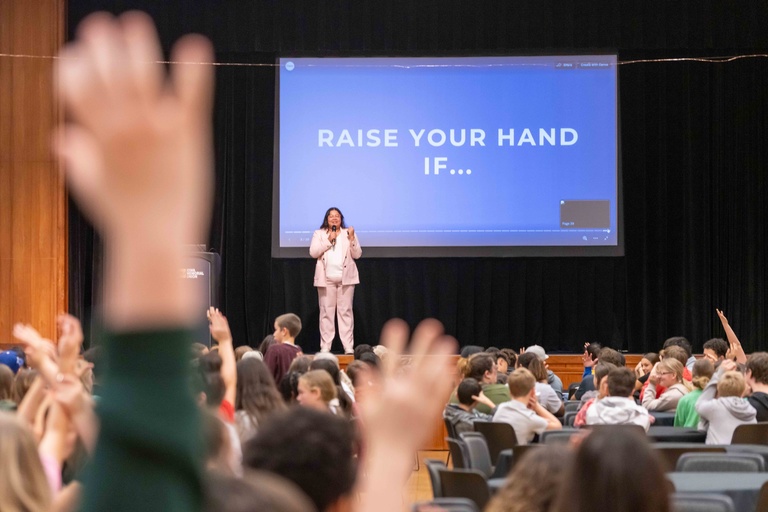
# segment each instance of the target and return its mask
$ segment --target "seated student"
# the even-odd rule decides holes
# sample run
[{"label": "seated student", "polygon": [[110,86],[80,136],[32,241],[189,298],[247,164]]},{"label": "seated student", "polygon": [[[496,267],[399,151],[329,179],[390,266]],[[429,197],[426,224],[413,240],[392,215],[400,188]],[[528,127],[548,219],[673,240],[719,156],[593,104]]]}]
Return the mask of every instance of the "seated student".
[{"label": "seated student", "polygon": [[586,424],[587,412],[591,406],[599,400],[608,396],[607,384],[605,380],[609,372],[617,367],[613,364],[600,362],[595,367],[593,377],[597,391],[591,391],[584,394],[581,401],[576,418],[574,420],[574,427],[582,427]]},{"label": "seated student", "polygon": [[618,368],[613,367],[601,382],[600,387],[605,387],[606,396],[597,401],[586,411],[586,425],[623,425],[630,424],[641,425],[647,432],[652,421],[647,410],[637,404],[633,398],[635,378],[633,371],[626,367]]},{"label": "seated student", "polygon": [[510,367],[510,360],[508,355],[503,352],[499,351],[495,356],[497,365],[497,371],[499,374],[508,375]]},{"label": "seated student", "polygon": [[658,354],[651,352],[644,354],[644,355],[635,367],[636,380],[635,391],[636,398],[640,398],[642,390],[654,365],[660,361]]},{"label": "seated student", "polygon": [[336,414],[341,412],[339,408],[332,407],[332,403],[338,396],[338,389],[329,373],[325,370],[311,370],[300,377],[299,376],[297,402],[303,406],[326,412],[330,411]]},{"label": "seated student", "polygon": [[714,372],[714,366],[711,360],[707,358],[703,358],[696,361],[693,367],[693,375],[692,384],[694,389],[679,400],[675,415],[674,426],[694,428],[698,427],[700,419],[699,415],[696,411],[695,406],[703,390],[710,380]]},{"label": "seated student", "polygon": [[518,368],[508,377],[508,386],[512,399],[499,405],[493,417],[493,422],[504,422],[513,426],[519,444],[526,444],[532,441],[535,434],[540,434],[546,430],[561,430],[562,426],[558,419],[543,407],[536,399],[536,379],[530,371],[524,368]]},{"label": "seated student", "polygon": [[[505,385],[497,383],[497,368],[494,357],[489,354],[483,353],[478,353],[472,355],[468,358],[464,367],[464,377],[474,379],[480,383],[483,388],[483,394],[493,403],[497,405],[506,402],[510,400],[509,388]],[[476,407],[477,411],[486,414],[491,414],[491,409],[486,403],[479,403]],[[455,392],[450,401],[452,403],[459,403],[458,399]]]},{"label": "seated student", "polygon": [[[622,367],[625,366],[626,362],[625,356],[613,349],[605,347],[598,352],[598,361],[613,364],[618,367]],[[593,377],[590,375],[583,378],[574,396],[575,400],[580,400],[587,391],[596,391]]]},{"label": "seated student", "polygon": [[559,396],[562,397],[563,385],[561,380],[553,371],[549,369],[546,363],[546,359],[549,357],[542,346],[536,345],[531,345],[525,351],[525,353],[533,353],[541,360],[544,365],[547,375],[546,381]]},{"label": "seated student", "polygon": [[[664,341],[663,348],[664,350],[674,346],[680,347],[684,351],[686,360],[682,362],[688,372],[692,371],[692,367],[696,360],[692,353],[692,347],[690,342],[684,336],[673,336]],[[690,380],[690,374],[687,379]]]},{"label": "seated student", "polygon": [[[689,370],[685,366],[687,358],[685,350],[679,346],[675,345],[671,345],[661,350],[659,355],[660,361],[669,358],[678,360],[683,366],[683,379],[686,383],[692,381],[692,376]],[[662,385],[656,385],[656,393],[654,398],[659,398],[667,389]],[[640,397],[645,396],[645,392],[648,386],[648,381],[646,380],[640,391]]]},{"label": "seated student", "polygon": [[561,416],[564,412],[564,405],[561,398],[562,395],[557,394],[553,388],[547,382],[547,371],[542,360],[534,353],[527,352],[518,356],[518,367],[526,368],[533,374],[536,379],[536,393],[537,399],[548,411],[557,416]]},{"label": "seated student", "polygon": [[[667,411],[674,412],[680,399],[690,391],[690,384],[683,381],[683,374],[684,366],[676,359],[670,358],[666,358],[655,366],[650,375],[648,381],[648,385],[643,394],[642,403],[643,407],[650,411]],[[656,386],[662,386],[666,388],[666,391],[658,396]]]},{"label": "seated student", "polygon": [[507,357],[508,367],[505,373],[508,375],[515,369],[518,354],[514,350],[510,348],[502,348],[499,352]]},{"label": "seated student", "polygon": [[481,385],[474,379],[469,378],[463,380],[458,387],[457,393],[459,404],[448,403],[443,413],[443,418],[448,420],[452,425],[457,434],[464,432],[469,432],[474,430],[473,423],[478,420],[483,421],[492,421],[494,415],[481,413],[475,410],[478,403],[483,403],[495,412],[497,406],[484,396]]},{"label": "seated student", "polygon": [[755,352],[748,357],[746,365],[746,380],[752,392],[748,399],[749,403],[756,409],[757,413],[756,418],[758,422],[768,421],[768,352]]},{"label": "seated student", "polygon": [[728,342],[720,338],[713,338],[704,343],[703,350],[704,357],[710,360],[714,364],[718,363],[726,358],[729,348]]},{"label": "seated student", "polygon": [[733,361],[727,360],[722,362],[696,403],[696,409],[702,419],[702,427],[707,429],[706,444],[730,444],[735,428],[742,424],[756,423],[756,411],[743,396],[746,390],[746,383],[743,375],[738,371],[734,371],[737,367]]},{"label": "seated student", "polygon": [[593,367],[597,364],[599,351],[603,347],[598,343],[585,343],[584,346],[585,349],[582,355],[583,369],[582,380],[586,377],[592,374]]},{"label": "seated student", "polygon": [[244,445],[243,464],[249,468],[267,471],[278,475],[294,483],[304,491],[320,512],[352,510],[356,498],[353,491],[356,477],[356,460],[353,456],[354,434],[351,424],[329,414],[308,408],[300,407],[272,416],[259,430],[256,436]]}]

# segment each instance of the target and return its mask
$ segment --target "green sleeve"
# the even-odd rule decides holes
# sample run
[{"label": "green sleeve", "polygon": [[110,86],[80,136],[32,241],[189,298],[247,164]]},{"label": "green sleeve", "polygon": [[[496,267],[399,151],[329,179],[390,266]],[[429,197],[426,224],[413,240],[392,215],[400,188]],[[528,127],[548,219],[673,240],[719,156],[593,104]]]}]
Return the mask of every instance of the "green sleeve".
[{"label": "green sleeve", "polygon": [[82,510],[98,512],[108,511],[175,512],[200,511],[202,504],[202,439],[199,412],[192,395],[190,380],[191,333],[184,330],[161,331],[108,334],[104,341],[106,373],[101,397],[97,410],[101,425],[99,439],[85,479],[85,494]]}]

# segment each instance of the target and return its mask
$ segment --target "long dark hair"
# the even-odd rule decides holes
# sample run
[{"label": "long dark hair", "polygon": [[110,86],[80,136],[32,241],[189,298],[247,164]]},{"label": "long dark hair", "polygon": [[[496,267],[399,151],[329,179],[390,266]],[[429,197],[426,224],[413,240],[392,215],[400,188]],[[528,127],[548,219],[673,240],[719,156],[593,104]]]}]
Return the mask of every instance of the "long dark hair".
[{"label": "long dark hair", "polygon": [[589,512],[597,510],[611,510],[615,512],[670,512],[670,492],[665,476],[664,469],[657,453],[650,445],[644,433],[619,426],[592,431],[578,448],[575,458],[560,490],[556,505],[551,510],[558,512]]},{"label": "long dark hair", "polygon": [[235,410],[244,410],[251,418],[254,424],[259,425],[266,416],[275,411],[284,410],[286,406],[267,367],[262,361],[252,358],[247,358],[237,363],[237,379],[235,405]]},{"label": "long dark hair", "polygon": [[329,229],[328,218],[330,214],[334,210],[338,212],[341,218],[340,227],[344,229],[346,228],[345,220],[344,216],[340,210],[335,207],[331,207],[326,211],[323,222],[320,227],[320,229]]}]

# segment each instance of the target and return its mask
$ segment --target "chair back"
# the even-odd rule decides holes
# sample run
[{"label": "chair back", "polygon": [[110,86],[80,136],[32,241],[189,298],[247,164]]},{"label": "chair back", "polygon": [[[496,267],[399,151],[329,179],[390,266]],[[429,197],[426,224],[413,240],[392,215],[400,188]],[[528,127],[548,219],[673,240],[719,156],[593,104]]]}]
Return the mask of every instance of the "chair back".
[{"label": "chair back", "polygon": [[490,493],[488,485],[484,475],[479,471],[470,469],[450,470],[440,470],[441,487],[444,497],[457,497],[470,499],[477,505],[478,509],[483,510],[490,499]]},{"label": "chair back", "polygon": [[572,411],[568,412],[565,412],[562,423],[564,427],[573,427],[576,417],[578,414],[578,412]]},{"label": "chair back", "polygon": [[673,443],[654,443],[653,446],[655,450],[660,456],[664,465],[665,471],[670,472],[676,470],[678,460],[683,454],[690,453],[705,453],[709,454],[722,453],[726,453],[726,449],[721,446],[710,446],[706,445],[688,446],[677,446]]},{"label": "chair back", "polygon": [[493,465],[485,438],[479,433],[475,432],[461,433],[461,440],[465,443],[467,457],[465,464],[467,468],[477,470],[481,472],[489,479],[493,473]]},{"label": "chair back", "polygon": [[474,430],[482,434],[485,438],[490,454],[491,461],[497,461],[499,457],[500,452],[504,450],[509,449],[518,444],[516,435],[513,427],[509,423],[476,421],[474,424]]},{"label": "chair back", "polygon": [[519,444],[512,448],[513,452],[512,465],[510,471],[519,460],[530,450],[534,450],[542,447],[542,444]]},{"label": "chair back", "polygon": [[750,453],[686,453],[681,455],[677,462],[676,471],[683,472],[761,472],[765,470],[765,460],[762,455]]},{"label": "chair back", "polygon": [[540,444],[566,444],[570,442],[571,437],[579,432],[577,429],[564,429],[562,430],[546,431],[541,434],[539,440]]},{"label": "chair back", "polygon": [[572,412],[578,412],[579,404],[580,406],[580,401],[574,400],[570,400],[564,403],[564,411],[565,413]]},{"label": "chair back", "polygon": [[446,465],[441,460],[431,459],[424,459],[424,463],[427,468],[433,492],[433,498],[442,498],[442,490],[440,484],[440,478],[439,471],[442,469],[447,469]]},{"label": "chair back", "polygon": [[599,430],[607,430],[608,432],[615,431],[611,429],[620,429],[635,430],[644,436],[646,435],[646,431],[642,426],[634,424],[601,424],[597,425],[588,425],[585,427],[596,431]]},{"label": "chair back", "polygon": [[458,435],[453,424],[452,424],[448,418],[444,418],[444,422],[446,430],[448,437],[456,439],[458,438]]},{"label": "chair back", "polygon": [[757,444],[768,445],[768,422],[760,422],[755,424],[747,424],[739,425],[734,431],[732,438],[731,444]]},{"label": "chair back", "polygon": [[732,500],[729,496],[722,494],[706,494],[684,493],[674,493],[672,496],[672,509],[676,512],[735,512],[735,506]]},{"label": "chair back", "polygon": [[448,437],[450,438],[446,438],[446,442],[448,443],[450,456],[452,460],[454,468],[461,469],[466,468],[466,458],[465,454],[466,448],[462,440]]},{"label": "chair back", "polygon": [[415,503],[410,510],[413,512],[434,512],[437,510],[448,512],[480,512],[476,505],[472,500],[465,498],[439,498],[431,501]]}]

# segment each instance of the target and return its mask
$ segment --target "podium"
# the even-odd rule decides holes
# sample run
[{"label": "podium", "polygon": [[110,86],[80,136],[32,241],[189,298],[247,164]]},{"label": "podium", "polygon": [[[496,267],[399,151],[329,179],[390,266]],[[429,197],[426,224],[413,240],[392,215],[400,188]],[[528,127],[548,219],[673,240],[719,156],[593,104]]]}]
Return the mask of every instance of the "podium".
[{"label": "podium", "polygon": [[219,253],[205,252],[191,252],[185,257],[184,266],[181,270],[181,276],[185,281],[188,288],[188,293],[200,296],[201,309],[197,316],[201,321],[195,329],[195,340],[211,347],[211,338],[206,314],[209,307],[219,307],[219,286],[221,270],[221,259]]}]

